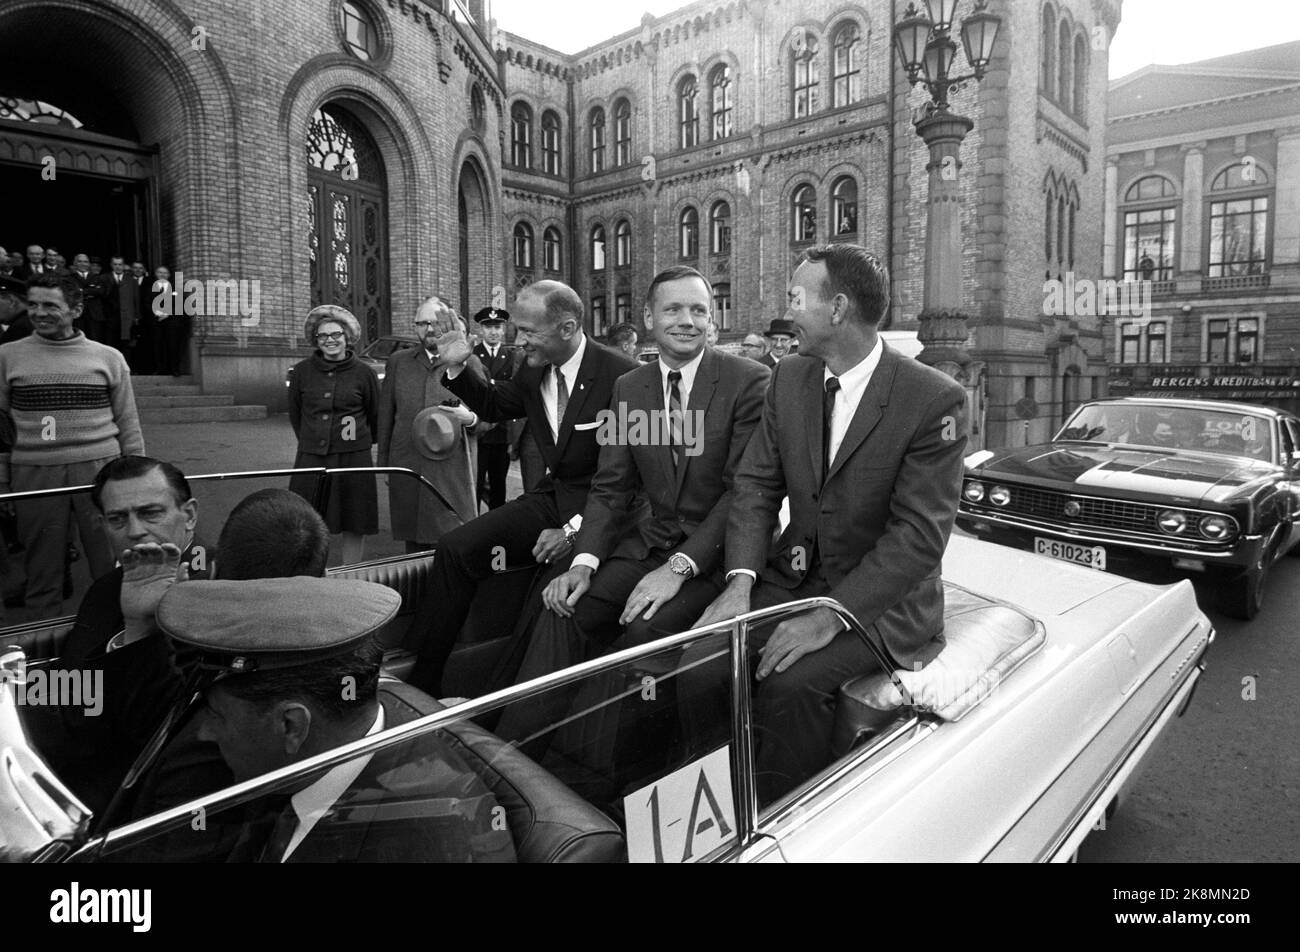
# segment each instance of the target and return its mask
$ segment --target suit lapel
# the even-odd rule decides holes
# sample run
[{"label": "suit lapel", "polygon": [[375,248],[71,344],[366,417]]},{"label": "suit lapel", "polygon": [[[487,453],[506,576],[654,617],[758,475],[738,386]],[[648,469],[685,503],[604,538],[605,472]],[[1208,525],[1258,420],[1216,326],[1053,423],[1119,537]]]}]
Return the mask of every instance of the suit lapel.
[{"label": "suit lapel", "polygon": [[883,409],[888,403],[900,356],[882,343],[883,351],[879,362],[864,392],[827,477],[828,482],[872,431],[883,416]]},{"label": "suit lapel", "polygon": [[[706,347],[695,377],[686,409],[686,413],[693,420],[703,420],[716,390],[719,373],[718,362],[711,349]],[[687,455],[683,447],[680,465],[677,467],[674,499],[680,496],[688,467],[692,457]],[[697,443],[703,438],[703,432],[693,432],[689,433]],[[683,424],[685,436],[685,420]],[[671,453],[669,459],[671,465]]]},{"label": "suit lapel", "polygon": [[598,345],[588,339],[585,353],[579,367],[576,380],[571,388],[565,414],[558,427],[559,434],[556,448],[559,455],[562,456],[572,433],[573,422],[580,418],[593,390],[593,382],[596,376],[598,357]]},{"label": "suit lapel", "polygon": [[545,406],[545,399],[543,394],[544,376],[548,371],[546,367],[538,368],[525,363],[519,367],[513,379],[526,395],[535,395],[536,412],[530,417],[531,427],[539,448],[549,468],[553,470],[555,465],[556,444],[552,434]]},{"label": "suit lapel", "polygon": [[823,441],[824,421],[823,417],[824,371],[824,363],[809,360],[806,372],[811,379],[796,384],[796,392],[807,392],[810,396],[803,408],[803,428],[808,440],[811,471],[814,475],[814,481],[820,478],[823,468]]}]

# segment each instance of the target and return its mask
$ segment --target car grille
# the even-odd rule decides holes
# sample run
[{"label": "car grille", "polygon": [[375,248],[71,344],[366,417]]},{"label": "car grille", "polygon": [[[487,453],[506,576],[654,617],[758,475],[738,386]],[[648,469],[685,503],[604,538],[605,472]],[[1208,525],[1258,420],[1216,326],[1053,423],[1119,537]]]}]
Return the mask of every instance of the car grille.
[{"label": "car grille", "polygon": [[[1012,498],[1008,506],[994,507],[996,511],[1012,512],[1058,522],[1139,532],[1159,533],[1156,521],[1157,507],[1124,501],[1071,496],[1064,493],[1028,487],[1009,486]],[[1065,516],[1064,507],[1072,499],[1081,506],[1079,516]]]}]

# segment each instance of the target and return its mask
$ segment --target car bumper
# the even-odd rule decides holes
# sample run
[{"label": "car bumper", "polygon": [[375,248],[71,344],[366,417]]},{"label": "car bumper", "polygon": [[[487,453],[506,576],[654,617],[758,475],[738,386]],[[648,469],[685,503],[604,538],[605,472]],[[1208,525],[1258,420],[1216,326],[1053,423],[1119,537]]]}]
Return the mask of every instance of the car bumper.
[{"label": "car bumper", "polygon": [[1265,542],[1263,535],[1246,535],[1238,538],[1230,550],[1208,550],[1182,545],[1175,539],[1163,542],[1116,537],[1101,530],[1058,527],[1017,518],[1011,515],[969,511],[960,509],[956,521],[961,528],[987,540],[1032,550],[1034,537],[1046,537],[1062,541],[1104,546],[1119,561],[1150,563],[1154,560],[1160,560],[1185,574],[1235,575],[1257,563]]}]

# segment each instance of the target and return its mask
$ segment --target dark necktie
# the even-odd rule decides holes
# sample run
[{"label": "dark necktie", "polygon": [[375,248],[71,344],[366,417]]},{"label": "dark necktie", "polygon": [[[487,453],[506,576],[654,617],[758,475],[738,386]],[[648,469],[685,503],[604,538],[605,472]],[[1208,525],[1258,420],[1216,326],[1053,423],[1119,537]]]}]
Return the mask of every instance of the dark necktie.
[{"label": "dark necktie", "polygon": [[823,408],[823,464],[822,479],[824,483],[832,461],[830,456],[831,444],[832,422],[836,395],[840,388],[840,383],[838,378],[832,376],[825,381]]},{"label": "dark necktie", "polygon": [[670,442],[674,471],[680,466],[680,449],[683,445],[683,413],[679,385],[682,375],[680,371],[672,370],[667,373],[668,387],[668,398],[670,433]]},{"label": "dark necktie", "polygon": [[556,422],[557,440],[566,411],[569,398],[569,391],[563,374],[558,365],[552,365],[556,381],[557,400],[556,405]]},{"label": "dark necktie", "polygon": [[282,808],[276,816],[264,848],[258,861],[262,863],[277,863],[281,862],[299,824],[299,819],[289,798],[285,796]]}]

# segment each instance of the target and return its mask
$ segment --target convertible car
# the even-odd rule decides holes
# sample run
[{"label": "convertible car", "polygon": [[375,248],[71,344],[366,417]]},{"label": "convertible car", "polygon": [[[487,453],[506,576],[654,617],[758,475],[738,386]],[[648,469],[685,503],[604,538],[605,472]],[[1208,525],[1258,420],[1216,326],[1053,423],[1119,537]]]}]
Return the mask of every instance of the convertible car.
[{"label": "convertible car", "polygon": [[1019,547],[1098,570],[1157,571],[1205,580],[1215,590],[1221,610],[1234,617],[1252,619],[1262,607],[1270,566],[1300,543],[1300,420],[1288,413],[1258,406],[1212,401],[1125,398],[1087,403],[1074,413],[1051,443],[969,456],[957,524],[980,538]]},{"label": "convertible car", "polygon": [[[572,667],[527,683],[495,687],[494,678],[511,646],[514,619],[497,616],[490,597],[462,631],[444,687],[465,696],[445,699],[441,711],[150,816],[94,816],[51,771],[23,728],[24,705],[36,702],[26,688],[56,662],[69,617],[36,621],[0,630],[0,855],[15,861],[100,861],[167,858],[178,838],[238,823],[242,806],[269,793],[297,789],[322,769],[434,734],[461,753],[501,806],[520,862],[1069,861],[1086,835],[1116,808],[1165,733],[1189,703],[1215,633],[1186,582],[1157,586],[954,535],[945,556],[946,648],[925,669],[881,671],[849,679],[837,694],[833,745],[820,769],[771,799],[763,795],[755,755],[771,727],[754,720],[751,637],[756,631],[818,608],[832,608],[865,641],[864,627],[832,599],[810,599],[749,614]],[[400,677],[411,661],[399,642],[437,553],[385,554],[401,544],[371,536],[372,561],[332,567],[330,575],[385,583],[403,595],[404,610],[384,632],[387,675]],[[436,813],[446,836],[458,835],[459,803],[410,802],[388,788],[342,804],[339,821],[382,822],[384,817]],[[191,478],[206,526],[220,525],[223,511],[252,489],[286,484],[288,471]],[[531,587],[534,573],[525,567],[488,583],[521,595]],[[376,478],[419,480],[407,470],[373,470]],[[339,471],[317,471],[322,497]]]}]

